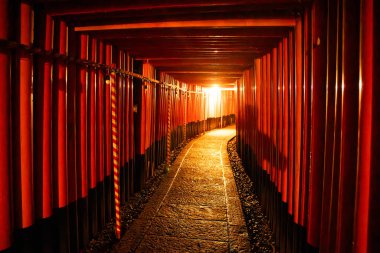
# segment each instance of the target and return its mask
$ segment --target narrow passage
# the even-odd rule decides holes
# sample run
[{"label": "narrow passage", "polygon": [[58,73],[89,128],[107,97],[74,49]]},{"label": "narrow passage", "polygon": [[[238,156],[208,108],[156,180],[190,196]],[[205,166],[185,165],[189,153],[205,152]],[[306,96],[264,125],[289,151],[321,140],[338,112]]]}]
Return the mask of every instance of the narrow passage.
[{"label": "narrow passage", "polygon": [[227,143],[235,134],[235,127],[229,127],[208,132],[204,135],[190,142],[184,149],[174,162],[168,174],[139,217],[133,223],[116,248],[116,252],[205,252],[249,252],[249,244],[246,226],[232,171],[228,160]]}]

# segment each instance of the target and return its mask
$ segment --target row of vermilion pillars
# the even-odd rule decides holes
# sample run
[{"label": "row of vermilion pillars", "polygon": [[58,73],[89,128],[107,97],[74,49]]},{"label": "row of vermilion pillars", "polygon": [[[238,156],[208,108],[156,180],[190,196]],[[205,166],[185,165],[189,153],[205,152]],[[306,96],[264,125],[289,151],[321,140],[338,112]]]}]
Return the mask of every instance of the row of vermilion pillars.
[{"label": "row of vermilion pillars", "polygon": [[[31,113],[31,98],[32,60],[31,55],[23,51],[19,52],[17,61],[11,59],[11,53],[5,49],[0,50],[0,64],[1,78],[0,82],[1,96],[1,110],[0,114],[1,120],[0,126],[1,130],[0,139],[1,146],[0,169],[0,181],[1,194],[0,203],[3,209],[0,220],[0,249],[4,249],[10,246],[12,240],[10,235],[14,225],[20,228],[25,228],[34,223],[33,200],[33,185],[31,179],[33,176],[32,142]],[[19,17],[20,28],[17,34],[13,31],[9,30],[10,25],[9,21],[12,17],[9,14],[10,6],[8,1],[0,1],[0,13],[1,17],[0,28],[0,39],[6,41],[12,37],[17,38],[17,42],[26,47],[31,45],[32,38],[30,21],[32,17],[31,7],[26,4],[19,4],[19,12],[15,17]],[[10,209],[11,197],[15,207],[13,216],[11,215],[12,209]],[[14,174],[11,175],[10,166],[14,167]],[[10,88],[11,79],[15,85],[11,90]],[[18,137],[11,141],[11,134]],[[15,217],[16,222],[12,224],[12,217]],[[9,191],[12,186],[16,191]],[[17,178],[13,184],[12,178]],[[39,210],[44,209],[39,206]],[[13,199],[11,193],[14,193]]]},{"label": "row of vermilion pillars", "polygon": [[[144,80],[141,87],[141,91],[144,102],[145,100],[144,106],[141,107],[141,117],[140,121],[141,129],[140,128],[141,136],[141,148],[140,152],[144,157],[144,166],[143,180],[145,181],[150,178],[155,174],[155,166],[159,164],[160,158],[158,155],[162,142],[160,134],[156,126],[163,124],[162,116],[157,113],[159,111],[160,99],[166,98],[162,95],[157,84],[148,80]],[[155,70],[151,64],[147,63],[143,63],[142,74],[148,78],[155,79]]]},{"label": "row of vermilion pillars", "polygon": [[[203,132],[203,110],[204,106],[203,101],[203,94],[200,90],[200,87],[196,85],[188,85],[188,89],[191,90],[187,95],[186,108],[187,108],[186,115],[186,139],[194,137],[194,135],[197,135],[200,131]],[[233,104],[233,102],[230,103]]]},{"label": "row of vermilion pillars", "polygon": [[[371,209],[379,209],[378,205],[367,198],[373,193],[376,193],[376,189],[362,184],[363,176],[367,180],[376,180],[370,175],[376,160],[372,156],[377,153],[372,149],[372,143],[377,143],[376,136],[376,121],[372,122],[372,118],[376,114],[373,108],[377,96],[376,89],[372,90],[372,85],[377,76],[370,74],[372,69],[376,68],[376,50],[371,47],[376,39],[376,32],[375,25],[378,21],[374,12],[369,6],[375,8],[374,1],[364,1],[360,4],[347,1],[327,4],[331,18],[327,19],[327,34],[329,42],[328,47],[327,89],[326,115],[332,119],[333,125],[328,124],[326,119],[326,133],[331,137],[325,141],[325,162],[323,178],[323,198],[322,215],[321,248],[332,251],[343,252],[351,249],[353,245],[347,245],[344,241],[354,242],[354,249],[363,251],[375,249],[374,238],[379,238],[379,233],[371,229],[379,221],[373,218],[370,225],[365,221],[371,218]],[[374,101],[370,95],[367,102],[362,100],[362,94],[367,94],[370,89],[375,99]],[[364,148],[360,142],[364,139],[371,148]],[[361,119],[369,120],[366,126],[362,125]],[[369,163],[363,163],[362,157],[369,158]],[[322,236],[326,233],[330,235],[328,239]],[[368,133],[372,136],[371,140],[368,139]]]},{"label": "row of vermilion pillars", "polygon": [[[284,208],[278,204],[277,191],[281,194],[281,201],[287,203],[287,212],[291,215],[294,223],[304,226],[307,215],[308,196],[306,191],[308,183],[308,156],[309,136],[308,129],[309,125],[310,109],[309,89],[307,88],[310,84],[305,72],[309,63],[303,49],[307,47],[307,38],[302,34],[306,31],[307,13],[305,13],[305,17],[296,21],[295,29],[274,48],[260,59],[255,60],[253,69],[246,71],[243,78],[238,84],[238,104],[240,108],[238,116],[238,140],[246,143],[239,143],[240,152],[244,158],[249,160],[251,165],[256,168],[262,168],[262,171],[258,170],[252,172],[253,178],[260,179],[258,187],[262,195],[264,207],[269,215],[274,232],[277,236],[277,242],[281,244],[282,250],[286,250],[286,240],[290,240],[297,244],[298,228],[290,232],[289,239],[280,239],[281,223],[286,223],[279,213]],[[298,245],[293,245],[290,251],[298,249]],[[250,151],[246,150],[245,145],[250,146]],[[252,152],[249,156],[246,152]]]},{"label": "row of vermilion pillars", "polygon": [[[141,138],[139,138],[139,152],[141,159],[143,169],[142,182],[154,175],[154,167],[157,162],[162,159],[158,154],[162,154],[164,150],[169,151],[176,146],[182,143],[186,134],[185,123],[188,124],[188,114],[190,104],[185,96],[188,92],[184,90],[186,88],[183,83],[182,86],[171,77],[161,72],[160,79],[164,84],[159,84],[155,82],[144,79],[140,87],[138,88],[142,98],[140,102],[139,114],[139,129]],[[142,74],[151,79],[155,79],[155,69],[148,62],[144,62],[142,66]],[[198,121],[199,115],[195,114],[194,121]],[[163,139],[164,132],[169,138]],[[168,106],[167,101],[171,104]],[[165,158],[168,159],[167,153]],[[166,144],[163,145],[164,140]],[[165,116],[165,122],[163,119]],[[156,128],[152,126],[157,126]]]},{"label": "row of vermilion pillars", "polygon": [[[22,49],[13,54],[8,48],[1,48],[0,57],[2,104],[0,116],[1,120],[1,188],[2,195],[1,202],[2,208],[0,217],[0,250],[9,248],[15,238],[14,231],[36,226],[36,219],[46,219],[49,223],[53,217],[59,216],[57,223],[61,236],[58,243],[64,243],[59,247],[61,251],[77,250],[88,242],[89,236],[97,232],[97,212],[103,226],[110,215],[105,214],[105,208],[111,210],[110,202],[101,204],[101,199],[88,199],[88,193],[99,190],[100,185],[104,185],[104,179],[111,175],[111,134],[110,128],[111,124],[110,88],[104,81],[104,71],[99,69],[82,65],[68,60],[68,56],[78,60],[86,60],[111,65],[112,47],[85,35],[78,36],[63,22],[40,13],[34,15],[37,30],[32,35],[32,9],[27,3],[1,1],[0,39],[6,41],[16,38],[18,43],[27,48],[32,46],[39,47],[44,55],[37,55],[33,58],[30,52]],[[20,17],[20,28],[13,29],[11,38],[8,32],[9,21]],[[20,11],[12,17],[8,16],[10,8]],[[130,110],[127,122],[133,117],[131,102],[128,106]],[[129,131],[128,141],[132,147],[133,133]],[[88,212],[89,204],[95,204],[93,209]],[[88,222],[89,217],[93,217],[95,222]],[[128,151],[128,159],[133,159],[132,155]],[[133,93],[129,91],[129,102]],[[55,243],[47,241],[46,245]],[[50,231],[53,235],[57,231]],[[11,82],[14,88],[10,89]]]},{"label": "row of vermilion pillars", "polygon": [[[0,202],[0,251],[13,246],[27,251],[36,246],[36,251],[42,251],[40,246],[56,252],[76,252],[85,247],[89,241],[111,218],[116,216],[115,207],[124,203],[133,192],[137,171],[145,169],[133,166],[137,151],[151,149],[150,153],[153,157],[156,152],[151,147],[158,138],[162,140],[179,127],[189,124],[189,112],[201,112],[192,116],[192,121],[204,120],[198,103],[192,104],[184,93],[148,83],[141,102],[143,106],[136,111],[145,110],[145,124],[140,124],[146,129],[139,137],[134,131],[134,106],[141,98],[132,96],[138,80],[124,75],[126,71],[132,71],[134,67],[127,53],[88,35],[77,33],[62,20],[52,18],[38,8],[35,14],[28,3],[0,0],[0,41],[0,72],[1,105],[0,112],[0,147],[1,151],[0,186],[2,196]],[[154,172],[154,166],[159,164],[154,157],[148,160],[149,176]],[[116,115],[118,121],[116,138],[112,138],[112,118]],[[111,99],[111,85],[116,86],[116,106]],[[118,147],[119,154],[113,156],[113,140]],[[151,67],[147,73],[149,78],[154,78],[154,71]],[[111,80],[108,84],[104,79],[113,71]],[[140,138],[144,140],[141,147],[134,141]],[[161,127],[161,136],[156,132],[156,123]],[[9,32],[10,24],[18,24]],[[173,79],[169,83],[181,86]],[[160,103],[163,117],[158,113]],[[170,115],[166,115],[169,108],[168,101],[170,101]],[[176,141],[183,141],[179,135]],[[158,99],[158,92],[163,96]],[[187,115],[183,118],[185,110]]]},{"label": "row of vermilion pillars", "polygon": [[315,1],[296,21],[294,27],[271,52],[254,61],[254,68],[245,72],[243,77],[238,83],[238,113],[237,130],[239,153],[251,168],[249,171],[257,183],[258,189],[282,252],[304,252],[309,248],[319,248],[321,252],[375,252],[378,248],[380,218],[374,214],[380,210],[380,205],[374,200],[379,198],[378,176],[379,130],[379,90],[374,83],[378,80],[379,54],[374,46],[378,40],[379,18],[376,14],[376,4],[371,0],[365,0],[360,3],[346,0],[332,2],[324,1]]},{"label": "row of vermilion pillars", "polygon": [[234,90],[216,89],[218,88],[206,91],[203,95],[203,100],[201,104],[204,103],[203,106],[204,106],[203,113],[207,121],[204,127],[205,129],[219,127],[223,127],[226,120],[232,123],[234,118],[235,110],[234,103],[235,105],[235,96],[230,96],[235,92]]},{"label": "row of vermilion pillars", "polygon": [[[256,169],[251,176],[257,178],[265,209],[269,216],[278,243],[281,243],[282,250],[286,250],[286,241],[293,241],[295,245],[288,251],[297,250],[299,243],[296,239],[299,233],[298,228],[290,231],[287,239],[280,238],[281,228],[285,218],[280,216],[280,210],[286,209],[277,202],[277,191],[281,195],[280,201],[287,204],[286,210],[292,217],[293,222],[302,226],[306,224],[308,197],[307,191],[308,179],[309,147],[310,133],[308,129],[310,125],[310,88],[310,83],[306,72],[310,63],[304,52],[308,45],[307,32],[308,15],[305,11],[305,17],[297,19],[294,30],[289,33],[271,52],[256,60],[252,69],[245,72],[242,80],[238,81],[238,104],[239,108],[237,128],[240,154]],[[246,150],[246,146],[250,146],[250,150]],[[257,169],[262,167],[262,171]]]},{"label": "row of vermilion pillars", "polygon": [[[180,138],[182,142],[187,140],[189,133],[191,137],[200,133],[201,129],[206,129],[200,127],[201,121],[205,122],[204,115],[204,109],[205,103],[203,102],[204,96],[204,92],[200,91],[200,87],[195,85],[182,85],[182,87],[178,86],[178,85],[171,76],[161,73],[160,79],[164,82],[163,86],[166,86],[166,93],[168,97],[167,107],[164,109],[167,116],[167,124],[168,126],[166,134],[166,162],[168,167],[170,164],[170,157],[171,149],[173,148],[173,131],[177,136],[174,137],[178,139],[174,140],[175,144]],[[194,129],[187,129],[190,124]],[[177,137],[181,134],[179,131],[183,132],[181,137]],[[181,130],[177,127],[182,127],[182,130]],[[189,91],[185,90],[189,88]],[[180,115],[177,117],[174,115]],[[188,132],[191,130],[191,133]]]},{"label": "row of vermilion pillars", "polygon": [[233,90],[222,90],[221,95],[221,99],[222,117],[224,117],[223,122],[223,126],[225,126],[227,122],[227,124],[233,123],[233,118],[231,118],[235,113],[235,102],[236,104],[235,97],[235,91]]},{"label": "row of vermilion pillars", "polygon": [[167,100],[168,96],[168,88],[162,85],[157,85],[156,87],[157,93],[156,91],[157,97],[157,115],[158,119],[156,123],[156,158],[158,162],[157,164],[162,164],[160,163],[166,162],[166,147],[167,133],[166,133],[168,121],[168,105],[169,101]]}]

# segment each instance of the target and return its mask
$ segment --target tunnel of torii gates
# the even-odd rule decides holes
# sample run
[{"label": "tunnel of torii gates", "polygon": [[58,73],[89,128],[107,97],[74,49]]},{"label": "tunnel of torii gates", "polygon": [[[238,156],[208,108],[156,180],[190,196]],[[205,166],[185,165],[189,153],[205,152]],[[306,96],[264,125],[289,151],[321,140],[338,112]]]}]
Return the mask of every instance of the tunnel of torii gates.
[{"label": "tunnel of torii gates", "polygon": [[379,1],[371,0],[308,1],[304,0],[230,0],[148,1],[0,0],[0,251],[19,252],[79,252],[110,219],[116,219],[115,234],[120,237],[119,208],[153,176],[158,165],[169,162],[171,151],[186,140],[212,129],[236,122],[238,151],[255,186],[281,252],[380,252],[380,114]]}]

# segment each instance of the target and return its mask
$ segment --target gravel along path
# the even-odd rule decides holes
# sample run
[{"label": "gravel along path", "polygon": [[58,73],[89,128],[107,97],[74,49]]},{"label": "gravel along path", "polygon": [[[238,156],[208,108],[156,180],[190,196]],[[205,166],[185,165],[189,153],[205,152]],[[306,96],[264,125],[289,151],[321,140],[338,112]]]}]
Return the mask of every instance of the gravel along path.
[{"label": "gravel along path", "polygon": [[227,149],[238,192],[241,202],[247,226],[251,248],[250,247],[251,252],[257,252],[270,253],[275,252],[275,242],[272,236],[272,232],[268,223],[267,217],[264,214],[258,196],[254,194],[254,184],[246,173],[244,167],[236,149],[236,137],[235,137],[229,141]]}]

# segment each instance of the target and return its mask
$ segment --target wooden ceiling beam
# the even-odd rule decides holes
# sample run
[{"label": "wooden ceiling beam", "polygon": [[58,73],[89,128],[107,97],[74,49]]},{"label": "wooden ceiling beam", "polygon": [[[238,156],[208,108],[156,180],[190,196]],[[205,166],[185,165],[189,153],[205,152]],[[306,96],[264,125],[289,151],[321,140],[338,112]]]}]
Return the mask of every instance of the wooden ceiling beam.
[{"label": "wooden ceiling beam", "polygon": [[229,84],[234,83],[240,78],[205,78],[189,77],[185,78],[183,77],[179,77],[175,75],[173,75],[174,78],[180,81],[191,84],[193,83],[204,84]]},{"label": "wooden ceiling beam", "polygon": [[[203,57],[210,56],[220,56],[238,54],[259,54],[263,52],[265,50],[260,50],[254,49],[256,50],[242,49],[238,50],[216,49],[198,49],[192,48],[194,49],[169,49],[171,50],[166,49],[161,51],[166,54],[165,55],[169,56],[177,54],[179,55],[194,54],[198,54]],[[160,50],[160,48],[153,48],[155,49],[147,50],[142,50],[144,49],[138,50],[136,49],[132,51],[128,50],[127,50],[130,54],[135,55],[149,55],[153,56],[157,54],[156,50]]]},{"label": "wooden ceiling beam", "polygon": [[228,71],[222,70],[224,71],[217,70],[213,71],[209,70],[202,70],[198,71],[188,70],[163,70],[164,72],[172,74],[198,74],[217,75],[224,75],[222,76],[229,75],[236,75],[240,76],[242,75],[242,71]]},{"label": "wooden ceiling beam", "polygon": [[210,38],[240,38],[244,37],[248,38],[265,37],[282,37],[288,34],[290,27],[244,27],[244,29],[230,28],[217,29],[213,28],[180,28],[182,29],[173,28],[141,29],[125,30],[93,31],[88,34],[92,34],[100,38],[115,39],[119,38],[126,39],[140,38],[141,39],[177,39],[185,39],[189,37],[195,37],[200,36]]},{"label": "wooden ceiling beam", "polygon": [[153,11],[165,9],[180,8],[209,7],[227,7],[239,5],[254,5],[258,6],[267,5],[274,7],[277,5],[295,5],[300,6],[303,2],[307,2],[307,0],[278,0],[274,3],[270,3],[266,0],[210,0],[206,1],[202,0],[189,0],[185,1],[179,0],[144,0],[136,1],[114,0],[110,0],[104,1],[100,0],[83,0],[79,1],[67,0],[34,0],[35,2],[45,4],[46,8],[50,14],[54,16],[73,15],[85,14],[104,13],[127,11],[138,11],[147,9]]},{"label": "wooden ceiling beam", "polygon": [[180,67],[184,65],[190,65],[199,67],[216,66],[238,66],[247,68],[253,64],[253,58],[247,57],[237,57],[233,56],[229,57],[223,57],[205,58],[190,56],[164,57],[155,57],[145,58],[137,57],[136,60],[141,60],[150,62],[153,65],[157,67],[163,66],[163,67],[167,66],[168,67],[172,66],[176,67]]},{"label": "wooden ceiling beam", "polygon": [[210,6],[187,8],[179,8],[161,9],[153,11],[149,9],[141,10],[124,11],[114,12],[73,15],[61,16],[62,19],[74,26],[110,25],[124,23],[126,19],[129,23],[156,22],[165,21],[190,20],[212,20],[223,19],[227,17],[231,19],[268,18],[290,18],[295,16],[300,10],[300,6],[285,5],[277,4],[278,5],[269,4],[265,5],[250,5],[220,6]]},{"label": "wooden ceiling beam", "polygon": [[[138,53],[132,53],[131,55],[136,58],[138,59],[142,59],[149,60],[160,57],[161,59],[165,59],[165,57],[172,60],[176,58],[177,59],[190,58],[195,55],[193,54],[195,53],[188,53],[184,54],[178,53],[165,53],[165,56],[160,54],[160,52],[153,52],[149,54],[137,52]],[[253,63],[253,59],[263,55],[261,54],[241,52],[240,53],[220,54],[218,55],[220,56],[215,56],[215,54],[206,53],[202,54],[202,58],[204,59],[208,58],[217,62],[221,57],[225,58],[232,57],[237,55],[242,57],[246,57],[248,59],[252,59]],[[194,61],[195,65],[196,61]]]},{"label": "wooden ceiling beam", "polygon": [[226,27],[295,27],[295,18],[275,18],[271,19],[259,18],[257,19],[229,19],[213,20],[177,21],[150,22],[142,23],[127,23],[121,24],[85,26],[79,26],[74,28],[75,31],[80,32],[111,30],[138,29],[170,28],[203,27],[221,28]]},{"label": "wooden ceiling beam", "polygon": [[196,77],[201,78],[219,78],[217,77],[224,78],[237,78],[241,77],[242,73],[242,72],[227,73],[221,72],[211,72],[193,73],[181,73],[169,72],[176,76],[181,77]]},{"label": "wooden ceiling beam", "polygon": [[202,41],[193,40],[190,38],[186,40],[169,40],[163,39],[159,40],[149,39],[151,40],[126,39],[108,40],[114,43],[121,44],[126,46],[135,47],[144,47],[148,46],[150,47],[157,46],[176,45],[179,47],[187,46],[199,47],[197,46],[218,47],[225,47],[232,48],[241,46],[254,48],[255,47],[261,47],[266,45],[270,43],[276,43],[280,40],[271,38],[249,39],[235,40],[237,39],[231,40],[223,39],[217,40],[217,39]]},{"label": "wooden ceiling beam", "polygon": [[157,65],[154,63],[150,63],[152,64],[161,70],[166,71],[176,71],[180,70],[187,71],[212,71],[228,72],[230,71],[235,72],[239,72],[241,73],[244,69],[245,71],[245,66],[233,65],[203,65],[202,64],[201,69],[199,65],[192,64],[194,65]]}]

